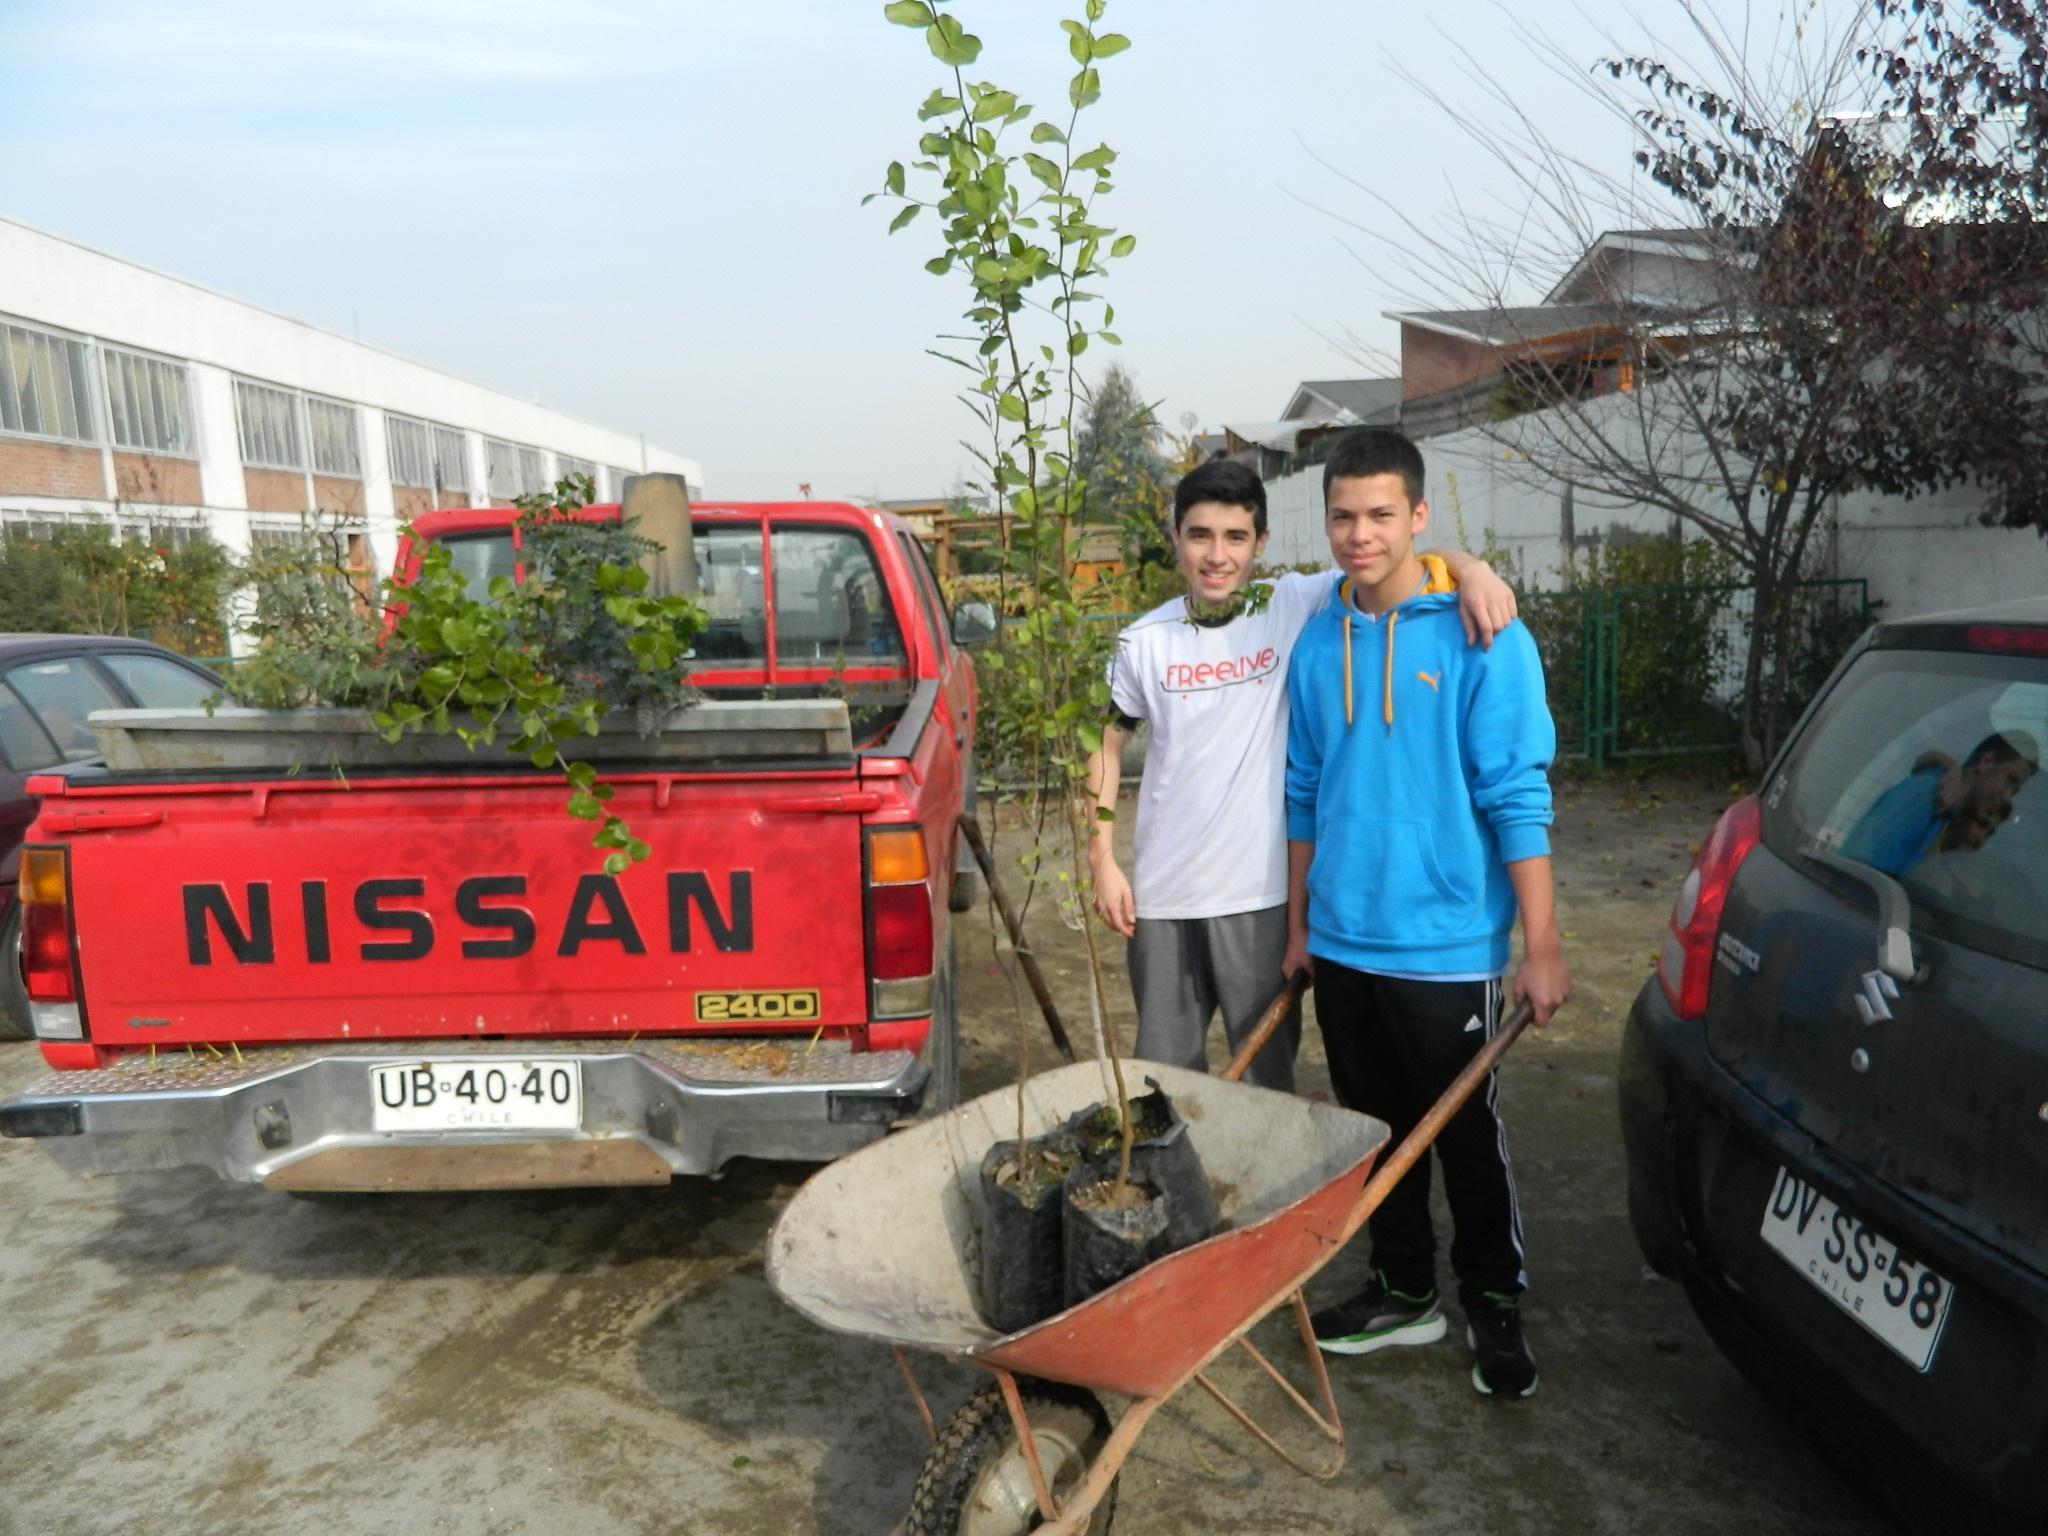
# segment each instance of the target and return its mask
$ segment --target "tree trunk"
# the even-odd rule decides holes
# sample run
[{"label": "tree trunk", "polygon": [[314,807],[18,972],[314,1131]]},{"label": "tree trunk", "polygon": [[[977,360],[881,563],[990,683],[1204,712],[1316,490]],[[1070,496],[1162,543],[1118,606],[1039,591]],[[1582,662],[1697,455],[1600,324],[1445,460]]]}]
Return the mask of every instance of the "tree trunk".
[{"label": "tree trunk", "polygon": [[1761,776],[1770,755],[1770,714],[1763,684],[1764,664],[1770,649],[1767,638],[1773,631],[1776,610],[1780,602],[1782,588],[1772,563],[1767,557],[1757,561],[1754,571],[1754,601],[1748,648],[1744,666],[1741,720],[1741,744],[1746,768],[1752,776]]}]

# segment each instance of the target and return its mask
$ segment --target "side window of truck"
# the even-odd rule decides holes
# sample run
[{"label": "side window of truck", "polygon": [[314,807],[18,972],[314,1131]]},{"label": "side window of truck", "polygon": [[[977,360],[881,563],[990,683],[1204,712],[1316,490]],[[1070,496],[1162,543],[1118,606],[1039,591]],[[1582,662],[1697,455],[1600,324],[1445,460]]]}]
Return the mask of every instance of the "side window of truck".
[{"label": "side window of truck", "polygon": [[778,661],[900,667],[907,661],[893,606],[865,536],[855,528],[794,526],[776,528],[772,536]]},{"label": "side window of truck", "polygon": [[944,616],[944,610],[926,554],[919,542],[909,534],[899,534],[906,560],[912,572],[912,579],[918,589],[928,631],[937,654],[943,662],[950,650],[950,638]]}]

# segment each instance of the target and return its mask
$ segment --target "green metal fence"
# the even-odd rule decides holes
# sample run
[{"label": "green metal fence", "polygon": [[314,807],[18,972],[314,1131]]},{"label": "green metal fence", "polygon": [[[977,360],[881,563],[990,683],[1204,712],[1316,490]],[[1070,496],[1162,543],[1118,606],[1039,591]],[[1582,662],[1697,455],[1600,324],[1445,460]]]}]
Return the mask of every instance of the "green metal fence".
[{"label": "green metal fence", "polygon": [[[1520,611],[1540,649],[1561,756],[1588,760],[1596,767],[1627,759],[1738,750],[1743,678],[1753,632],[1754,587],[1737,584],[1694,584],[1519,594]],[[1854,578],[1799,583],[1791,596],[1792,614],[1784,654],[1766,659],[1785,676],[1784,719],[1788,724],[1818,690],[1849,645],[1871,621],[1867,580]],[[1121,627],[1136,614],[1088,614],[1088,621]]]},{"label": "green metal fence", "polygon": [[[1615,760],[1738,749],[1743,678],[1754,633],[1754,587],[1732,584],[1600,589],[1522,595],[1520,609],[1543,655],[1550,705],[1558,730],[1560,755],[1588,759],[1597,768]],[[1866,580],[1840,579],[1799,583],[1791,597],[1791,615],[1783,651],[1764,660],[1784,678],[1784,719],[1791,720],[1823,683],[1842,653],[1871,620]]]}]

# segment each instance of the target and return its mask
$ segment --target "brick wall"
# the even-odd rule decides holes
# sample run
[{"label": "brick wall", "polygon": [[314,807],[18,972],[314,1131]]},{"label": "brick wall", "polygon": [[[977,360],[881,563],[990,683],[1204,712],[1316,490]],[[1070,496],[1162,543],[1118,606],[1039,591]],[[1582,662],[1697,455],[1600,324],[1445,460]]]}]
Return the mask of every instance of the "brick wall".
[{"label": "brick wall", "polygon": [[1404,323],[1401,338],[1402,398],[1406,401],[1424,398],[1501,373],[1503,356],[1497,349]]},{"label": "brick wall", "polygon": [[363,488],[360,480],[316,475],[313,480],[314,504],[321,510],[349,518],[361,517],[364,506]]},{"label": "brick wall", "polygon": [[450,491],[442,491],[435,500],[436,509],[467,509],[473,505],[472,497],[465,493]]},{"label": "brick wall", "polygon": [[393,485],[394,512],[399,522],[407,522],[421,514],[434,509],[435,499],[433,492],[428,489]]},{"label": "brick wall", "polygon": [[198,464],[191,460],[117,451],[113,455],[117,498],[125,502],[192,507],[202,505]]},{"label": "brick wall", "polygon": [[100,450],[27,440],[0,438],[0,493],[75,497],[101,499],[106,495]]},{"label": "brick wall", "polygon": [[250,511],[299,513],[307,511],[304,475],[294,471],[280,471],[245,467],[245,491],[248,507]]}]

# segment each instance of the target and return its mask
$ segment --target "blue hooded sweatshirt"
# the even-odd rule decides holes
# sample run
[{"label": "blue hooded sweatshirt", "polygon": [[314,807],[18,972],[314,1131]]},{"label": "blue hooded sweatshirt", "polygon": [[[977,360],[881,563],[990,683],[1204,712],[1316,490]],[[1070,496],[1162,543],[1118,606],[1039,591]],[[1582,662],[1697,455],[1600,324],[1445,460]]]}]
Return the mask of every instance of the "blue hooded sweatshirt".
[{"label": "blue hooded sweatshirt", "polygon": [[1494,976],[1506,971],[1517,904],[1505,865],[1548,854],[1552,806],[1548,775],[1556,745],[1538,653],[1525,625],[1509,625],[1486,650],[1467,643],[1451,588],[1439,560],[1423,558],[1429,578],[1421,593],[1377,618],[1356,613],[1344,586],[1308,625],[1291,656],[1287,785],[1287,838],[1316,844],[1309,879],[1309,953],[1369,972],[1410,976]]}]

